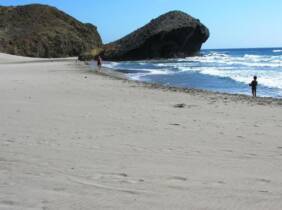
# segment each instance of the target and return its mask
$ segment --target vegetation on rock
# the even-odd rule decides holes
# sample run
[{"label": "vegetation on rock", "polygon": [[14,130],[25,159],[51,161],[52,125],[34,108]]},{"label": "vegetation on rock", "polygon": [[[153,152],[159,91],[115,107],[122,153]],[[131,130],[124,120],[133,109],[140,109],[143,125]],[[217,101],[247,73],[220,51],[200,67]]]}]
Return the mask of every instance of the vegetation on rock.
[{"label": "vegetation on rock", "polygon": [[101,39],[96,27],[91,24],[84,24],[80,22],[72,17],[57,9],[46,5],[34,4],[30,5],[13,7],[4,7],[0,6],[0,51],[5,53],[35,57],[60,57],[77,56],[84,52],[85,52],[97,47],[101,47],[102,43]]}]

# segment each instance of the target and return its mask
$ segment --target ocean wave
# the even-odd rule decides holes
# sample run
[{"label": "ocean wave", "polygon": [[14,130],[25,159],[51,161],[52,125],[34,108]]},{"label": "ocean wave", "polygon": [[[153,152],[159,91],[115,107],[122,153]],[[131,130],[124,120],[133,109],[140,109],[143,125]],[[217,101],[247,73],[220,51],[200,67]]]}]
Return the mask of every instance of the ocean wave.
[{"label": "ocean wave", "polygon": [[170,75],[180,73],[191,72],[223,78],[227,78],[240,83],[248,84],[254,75],[258,75],[259,84],[265,87],[272,88],[282,89],[282,55],[268,54],[257,54],[245,53],[240,55],[222,52],[213,52],[213,51],[200,56],[175,59],[147,61],[121,62],[105,62],[103,66],[114,69],[124,69],[131,79],[138,80],[149,78],[150,75]]},{"label": "ocean wave", "polygon": [[278,49],[280,50],[274,50],[271,52],[275,53],[279,53],[282,52],[282,50]]},{"label": "ocean wave", "polygon": [[103,68],[104,67],[112,69],[116,69],[119,65],[120,67],[120,63],[118,62],[104,62],[103,64]]},{"label": "ocean wave", "polygon": [[171,71],[167,70],[151,70],[145,73],[140,72],[134,73],[132,72],[128,74],[129,78],[133,80],[139,80],[143,77],[150,75],[165,75],[174,74]]},{"label": "ocean wave", "polygon": [[197,62],[203,64],[212,64],[216,66],[222,65],[235,66],[259,67],[282,67],[282,56],[269,56],[251,55],[247,54],[241,57],[235,56],[231,56],[226,54],[212,53],[207,55],[203,56],[192,57],[186,58],[186,62],[188,62],[192,63]]},{"label": "ocean wave", "polygon": [[272,71],[267,71],[247,70],[244,71],[231,69],[228,70],[220,68],[212,67],[206,68],[208,67],[201,67],[203,68],[198,68],[192,69],[192,71],[196,71],[202,74],[224,78],[228,78],[238,82],[244,83],[245,84],[249,84],[251,80],[254,75],[258,75],[258,80],[259,84],[265,86],[265,87],[282,89],[282,72]]}]

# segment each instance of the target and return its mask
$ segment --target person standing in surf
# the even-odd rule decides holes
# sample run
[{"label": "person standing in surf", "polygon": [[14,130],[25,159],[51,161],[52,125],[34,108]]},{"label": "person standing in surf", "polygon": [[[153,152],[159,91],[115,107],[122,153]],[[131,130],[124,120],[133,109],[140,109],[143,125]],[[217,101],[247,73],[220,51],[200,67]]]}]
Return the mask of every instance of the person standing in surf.
[{"label": "person standing in surf", "polygon": [[249,85],[252,89],[252,93],[253,97],[256,97],[257,86],[258,84],[257,80],[257,76],[254,76],[253,80]]},{"label": "person standing in surf", "polygon": [[98,56],[96,60],[97,60],[97,63],[98,71],[101,71],[102,61],[102,60],[101,56]]}]

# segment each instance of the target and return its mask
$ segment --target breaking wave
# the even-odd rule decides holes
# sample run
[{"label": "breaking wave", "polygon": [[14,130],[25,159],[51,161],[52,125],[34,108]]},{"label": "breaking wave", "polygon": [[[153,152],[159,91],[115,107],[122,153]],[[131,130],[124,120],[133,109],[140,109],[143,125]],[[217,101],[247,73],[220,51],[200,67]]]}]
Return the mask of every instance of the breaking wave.
[{"label": "breaking wave", "polygon": [[[244,85],[248,84],[254,75],[258,76],[259,83],[262,87],[267,88],[274,89],[280,93],[277,95],[282,94],[282,49],[250,49],[248,50],[242,49],[240,50],[203,50],[201,56],[191,57],[180,59],[156,60],[125,62],[108,62],[104,64],[104,66],[117,70],[125,71],[129,77],[135,80],[148,80],[153,81],[157,74],[158,77],[173,76],[174,79],[173,84],[177,85],[177,79],[175,79],[176,75],[182,76],[186,74],[193,78],[193,74],[207,75],[211,77],[210,82],[214,77],[231,80],[238,83],[238,87]],[[169,81],[168,77],[165,81]],[[274,96],[270,94],[265,94],[267,95]],[[189,84],[186,85],[190,87]]]}]

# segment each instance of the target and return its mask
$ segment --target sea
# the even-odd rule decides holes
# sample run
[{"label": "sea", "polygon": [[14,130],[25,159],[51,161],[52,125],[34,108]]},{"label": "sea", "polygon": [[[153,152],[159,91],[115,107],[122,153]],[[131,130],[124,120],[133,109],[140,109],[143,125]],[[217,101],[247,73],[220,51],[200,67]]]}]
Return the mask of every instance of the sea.
[{"label": "sea", "polygon": [[175,59],[150,60],[134,61],[110,62],[106,62],[102,65],[116,71],[124,73],[132,80],[142,81],[152,83],[156,83],[168,86],[199,89],[217,92],[236,94],[252,95],[249,85],[255,75],[258,77],[258,84],[257,95],[261,97],[265,97],[282,98],[282,48],[255,48],[251,49],[210,49],[202,50],[198,56]]}]

